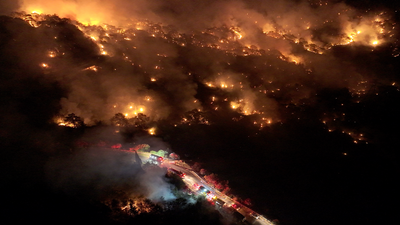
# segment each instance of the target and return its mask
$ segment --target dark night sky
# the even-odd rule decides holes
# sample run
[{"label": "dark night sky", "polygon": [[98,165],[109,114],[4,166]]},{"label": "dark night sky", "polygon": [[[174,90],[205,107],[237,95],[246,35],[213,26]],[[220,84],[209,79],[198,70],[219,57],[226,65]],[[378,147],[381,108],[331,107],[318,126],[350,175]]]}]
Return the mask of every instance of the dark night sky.
[{"label": "dark night sky", "polygon": [[[63,7],[27,0],[23,1],[3,1],[0,5],[0,133],[2,184],[5,188],[3,205],[8,209],[1,212],[14,221],[51,223],[56,220],[61,223],[80,222],[112,224],[134,223],[134,219],[119,221],[104,203],[111,199],[142,196],[156,202],[161,195],[167,200],[175,198],[162,170],[144,171],[131,163],[132,156],[95,147],[83,150],[76,145],[78,140],[93,143],[104,141],[108,144],[122,143],[125,147],[140,143],[150,144],[152,150],[169,149],[190,162],[199,162],[206,170],[218,174],[221,179],[228,180],[233,193],[243,199],[250,198],[254,209],[271,220],[276,219],[281,224],[395,224],[396,179],[398,175],[399,97],[398,3],[365,1],[330,2],[310,1],[282,1],[278,3],[266,1],[138,1],[116,0],[101,4],[97,1],[65,1]],[[218,217],[197,202],[186,213],[197,211],[200,217],[208,215],[203,223],[217,223]],[[82,119],[86,126],[78,128],[59,126],[63,118],[71,113]],[[137,218],[136,223],[158,224],[175,213]],[[130,124],[116,132],[110,118],[121,112]],[[107,26],[84,26],[89,17],[94,24],[100,17]],[[48,15],[14,13],[10,12],[40,10]],[[146,114],[148,120],[139,120],[138,113]],[[182,219],[178,224],[192,223]],[[148,134],[152,127],[156,135]]]}]

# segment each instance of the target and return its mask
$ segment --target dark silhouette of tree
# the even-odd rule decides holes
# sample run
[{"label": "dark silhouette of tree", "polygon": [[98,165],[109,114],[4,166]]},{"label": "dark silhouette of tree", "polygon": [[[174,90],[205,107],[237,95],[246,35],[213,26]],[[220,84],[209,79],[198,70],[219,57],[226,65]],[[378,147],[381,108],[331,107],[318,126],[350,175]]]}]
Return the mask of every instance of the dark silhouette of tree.
[{"label": "dark silhouette of tree", "polygon": [[84,123],[82,119],[78,116],[77,116],[73,113],[69,114],[64,118],[65,125],[66,124],[67,124],[74,127],[75,128],[79,128],[84,126]]},{"label": "dark silhouette of tree", "polygon": [[148,124],[151,118],[145,115],[146,114],[138,113],[138,115],[132,118],[128,119],[128,122],[129,126],[133,126],[140,129],[146,129],[148,128]]},{"label": "dark silhouette of tree", "polygon": [[121,113],[118,113],[114,115],[111,119],[111,121],[112,125],[117,126],[119,126],[124,127],[128,125],[128,121],[125,116]]}]

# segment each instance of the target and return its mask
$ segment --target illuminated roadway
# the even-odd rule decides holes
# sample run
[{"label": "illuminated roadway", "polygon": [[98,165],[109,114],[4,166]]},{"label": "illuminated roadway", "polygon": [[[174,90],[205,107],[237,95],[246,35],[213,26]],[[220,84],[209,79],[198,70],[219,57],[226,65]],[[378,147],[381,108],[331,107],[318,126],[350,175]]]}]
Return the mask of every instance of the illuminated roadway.
[{"label": "illuminated roadway", "polygon": [[[192,190],[197,191],[194,187],[194,184],[198,184],[199,186],[203,186],[209,190],[218,198],[224,201],[226,206],[230,207],[233,203],[239,205],[229,197],[217,190],[207,184],[208,183],[190,169],[181,166],[175,165],[175,161],[165,160],[162,165],[162,167],[171,168],[182,172],[187,175],[183,178],[184,183]],[[270,225],[274,224],[261,215],[256,219],[250,215],[256,212],[247,207],[240,204],[240,209],[236,210],[246,218],[246,220],[253,224]]]},{"label": "illuminated roadway", "polygon": [[[217,190],[207,184],[207,182],[189,168],[188,168],[174,164],[178,161],[165,159],[161,166],[163,167],[170,168],[180,171],[186,174],[185,178],[182,179],[187,186],[193,191],[198,191],[194,188],[194,184],[198,184],[199,186],[203,186],[209,190],[218,198],[224,201],[226,206],[229,207],[233,205],[233,204],[240,205],[240,207],[237,211],[244,216],[245,216],[246,220],[253,224],[258,225],[256,224],[265,225],[275,225],[273,223],[261,215],[256,219],[250,215],[256,212],[247,207],[237,203],[229,197]],[[139,156],[144,164],[150,157],[150,153],[140,152]]]}]

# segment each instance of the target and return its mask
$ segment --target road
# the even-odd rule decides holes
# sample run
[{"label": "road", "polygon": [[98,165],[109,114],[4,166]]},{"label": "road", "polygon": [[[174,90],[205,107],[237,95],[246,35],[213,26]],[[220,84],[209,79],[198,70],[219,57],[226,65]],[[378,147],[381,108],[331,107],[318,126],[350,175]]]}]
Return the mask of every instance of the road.
[{"label": "road", "polygon": [[207,184],[207,182],[194,172],[191,169],[176,165],[174,160],[165,160],[162,165],[162,167],[171,168],[182,172],[186,174],[186,175],[183,179],[184,182],[191,190],[196,191],[193,184],[197,184],[203,186],[212,192],[215,196],[224,201],[227,207],[234,205],[232,204],[240,205],[240,207],[237,211],[244,216],[245,216],[246,220],[253,224],[268,225],[274,225],[273,223],[261,215],[256,220],[251,214],[256,212],[245,206],[239,204],[233,200],[229,197],[217,190]]},{"label": "road", "polygon": [[[234,204],[241,206],[236,210],[245,217],[247,221],[253,224],[258,225],[275,225],[261,214],[257,219],[250,215],[254,213],[259,214],[247,207],[236,202],[228,196],[215,189],[207,184],[207,182],[203,179],[196,173],[191,170],[184,162],[181,166],[176,164],[180,161],[165,159],[163,163],[160,165],[161,167],[170,168],[180,171],[187,175],[182,179],[187,186],[193,191],[196,192],[197,190],[194,186],[194,184],[198,184],[199,186],[203,186],[209,190],[218,198],[224,201],[226,207],[230,207]],[[147,162],[151,154],[147,152],[137,152],[143,164]]]}]

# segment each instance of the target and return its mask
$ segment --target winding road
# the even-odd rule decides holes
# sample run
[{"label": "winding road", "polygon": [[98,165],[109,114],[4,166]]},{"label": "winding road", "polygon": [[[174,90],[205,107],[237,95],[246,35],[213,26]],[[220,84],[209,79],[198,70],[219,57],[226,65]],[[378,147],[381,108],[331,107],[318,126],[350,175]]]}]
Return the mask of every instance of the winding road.
[{"label": "winding road", "polygon": [[[238,203],[233,200],[228,196],[215,189],[207,184],[207,182],[203,179],[196,173],[190,169],[182,166],[176,165],[176,160],[170,160],[166,159],[162,164],[161,167],[172,168],[182,172],[187,175],[183,178],[184,183],[193,191],[197,191],[194,186],[194,184],[199,184],[197,185],[203,186],[209,190],[218,198],[224,201],[226,206],[229,207],[234,204],[239,205]],[[245,206],[241,205],[237,211],[245,217],[247,221],[253,224],[268,225],[274,225],[274,223],[270,221],[261,215],[257,219],[252,216],[253,213],[258,214],[251,209]]]}]

